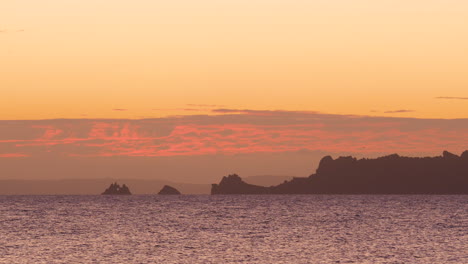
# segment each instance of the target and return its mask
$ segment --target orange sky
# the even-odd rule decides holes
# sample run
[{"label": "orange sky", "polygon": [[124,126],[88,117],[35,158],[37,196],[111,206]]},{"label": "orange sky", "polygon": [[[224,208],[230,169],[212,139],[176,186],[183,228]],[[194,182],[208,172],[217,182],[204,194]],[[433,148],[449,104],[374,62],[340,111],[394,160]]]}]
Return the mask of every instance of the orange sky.
[{"label": "orange sky", "polygon": [[[41,1],[15,0],[2,3],[0,9],[0,119],[99,118],[138,118],[182,114],[208,114],[212,108],[304,110],[338,114],[432,118],[468,118],[468,2],[463,0],[381,0],[315,0],[225,0],[175,0],[171,1],[129,0],[45,0]],[[455,97],[451,99],[435,99],[438,97]]]}]

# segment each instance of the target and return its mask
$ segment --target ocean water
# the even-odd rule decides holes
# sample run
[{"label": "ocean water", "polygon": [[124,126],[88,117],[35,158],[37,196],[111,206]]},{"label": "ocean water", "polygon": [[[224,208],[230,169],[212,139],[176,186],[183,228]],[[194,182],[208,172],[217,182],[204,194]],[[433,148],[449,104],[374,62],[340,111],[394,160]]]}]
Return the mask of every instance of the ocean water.
[{"label": "ocean water", "polygon": [[130,196],[0,196],[0,263],[373,263],[468,263],[468,196],[370,195],[279,195],[275,196],[237,195],[218,196],[200,195],[166,196],[134,195]]}]

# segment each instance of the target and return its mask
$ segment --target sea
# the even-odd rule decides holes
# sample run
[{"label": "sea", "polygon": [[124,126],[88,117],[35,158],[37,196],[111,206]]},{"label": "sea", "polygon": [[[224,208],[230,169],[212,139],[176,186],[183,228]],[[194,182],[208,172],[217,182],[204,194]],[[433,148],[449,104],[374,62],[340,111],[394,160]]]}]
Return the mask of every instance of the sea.
[{"label": "sea", "polygon": [[221,195],[217,196],[201,195],[162,196],[154,195],[107,196],[0,196],[0,263],[217,263],[389,263],[468,264],[468,195],[411,195]]}]

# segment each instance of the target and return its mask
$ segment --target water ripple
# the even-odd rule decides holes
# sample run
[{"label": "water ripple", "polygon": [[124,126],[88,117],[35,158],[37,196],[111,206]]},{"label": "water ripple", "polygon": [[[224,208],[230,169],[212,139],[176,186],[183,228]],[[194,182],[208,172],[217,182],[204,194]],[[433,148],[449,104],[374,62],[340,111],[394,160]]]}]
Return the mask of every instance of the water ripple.
[{"label": "water ripple", "polygon": [[0,263],[373,263],[468,263],[468,196],[440,196],[344,195],[224,196],[187,195],[179,196],[156,196],[135,195],[125,196],[0,196]]}]

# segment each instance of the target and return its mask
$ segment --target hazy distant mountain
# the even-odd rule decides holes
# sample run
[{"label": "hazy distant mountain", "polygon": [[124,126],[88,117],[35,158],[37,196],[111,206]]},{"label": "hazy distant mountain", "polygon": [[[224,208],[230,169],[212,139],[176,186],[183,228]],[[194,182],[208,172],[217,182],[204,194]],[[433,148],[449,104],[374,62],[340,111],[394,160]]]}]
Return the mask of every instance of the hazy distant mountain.
[{"label": "hazy distant mountain", "polygon": [[250,176],[243,179],[247,183],[255,185],[263,186],[267,187],[280,184],[286,181],[292,180],[295,177],[291,176],[285,176],[265,175],[260,175],[256,176]]},{"label": "hazy distant mountain", "polygon": [[296,178],[278,185],[270,187],[266,187],[250,184],[243,181],[239,176],[235,174],[224,177],[219,184],[213,184],[211,194],[468,194],[468,150],[460,156],[444,151],[442,156],[417,158],[411,157],[403,157],[395,154],[374,159],[358,159],[351,157],[341,157],[337,159],[327,156],[322,159],[316,173],[306,178]]},{"label": "hazy distant mountain", "polygon": [[180,195],[181,193],[177,189],[172,187],[172,186],[165,185],[158,193],[158,195]]},{"label": "hazy distant mountain", "polygon": [[0,180],[0,195],[24,194],[27,195],[49,195],[47,194],[69,195],[73,194],[78,195],[97,195],[102,193],[111,183],[118,182],[127,185],[131,190],[133,194],[157,194],[165,184],[173,186],[185,194],[209,194],[210,190],[210,185],[206,184],[189,184],[158,180],[121,179],[67,179],[65,180]]}]

